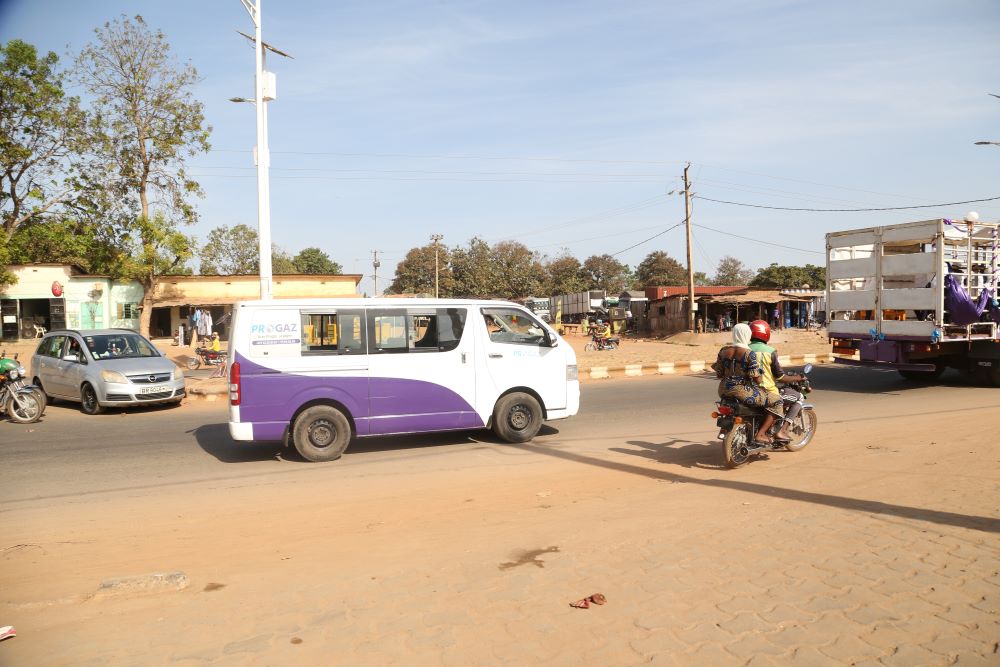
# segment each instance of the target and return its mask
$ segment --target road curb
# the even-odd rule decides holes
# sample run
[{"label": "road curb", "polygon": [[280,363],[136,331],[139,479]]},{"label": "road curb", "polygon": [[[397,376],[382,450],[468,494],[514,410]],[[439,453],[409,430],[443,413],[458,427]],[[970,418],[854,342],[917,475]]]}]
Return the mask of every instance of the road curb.
[{"label": "road curb", "polygon": [[[691,361],[661,362],[638,364],[629,364],[617,367],[597,366],[585,369],[580,374],[580,380],[595,380],[608,379],[616,377],[634,377],[648,375],[667,375],[679,373],[695,373],[704,372],[709,369],[714,361],[702,360],[689,360]],[[784,355],[778,357],[780,365],[794,365],[810,363],[831,363],[835,360],[832,353]]]}]

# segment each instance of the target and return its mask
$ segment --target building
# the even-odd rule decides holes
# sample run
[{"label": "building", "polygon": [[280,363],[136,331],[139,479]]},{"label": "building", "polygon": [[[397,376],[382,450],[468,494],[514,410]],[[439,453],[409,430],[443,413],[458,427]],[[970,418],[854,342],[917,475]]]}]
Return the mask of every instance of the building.
[{"label": "building", "polygon": [[48,330],[60,328],[98,328],[121,327],[138,329],[143,290],[138,282],[113,280],[108,276],[88,274],[79,266],[59,264],[33,264],[29,265],[11,265],[6,268],[17,277],[17,282],[0,291],[0,322],[3,340],[8,341],[39,336]]},{"label": "building", "polygon": [[[768,321],[775,328],[806,327],[814,313],[816,293],[810,290],[805,291],[757,288],[745,286],[695,286],[696,314],[696,331],[712,332],[731,329],[735,323],[761,319]],[[688,330],[688,311],[687,286],[647,287],[646,294],[650,299],[646,319],[649,334],[656,336],[669,335]]]},{"label": "building", "polygon": [[[36,337],[49,330],[63,328],[83,329],[120,327],[138,330],[144,295],[142,285],[135,281],[118,281],[106,276],[88,274],[78,266],[58,264],[9,265],[9,269],[17,278],[17,282],[0,292],[0,319],[3,341]],[[159,279],[154,289],[150,336],[168,338],[175,336],[182,324],[186,330],[195,309],[210,313],[214,324],[213,329],[226,338],[233,302],[259,298],[259,275],[239,276],[164,276]],[[294,274],[273,276],[272,298],[357,297],[362,275],[331,275]]]},{"label": "building", "polygon": [[[219,332],[222,339],[227,341],[233,304],[239,301],[259,299],[260,279],[258,275],[237,276],[164,276],[159,279],[154,289],[152,313],[150,327],[150,337],[174,337],[182,324],[185,328],[185,339],[190,340],[191,315],[196,311],[210,315],[214,330]],[[272,276],[272,295],[273,299],[352,297],[358,297],[358,287],[362,278],[360,274],[337,275],[299,274],[281,274]]]}]

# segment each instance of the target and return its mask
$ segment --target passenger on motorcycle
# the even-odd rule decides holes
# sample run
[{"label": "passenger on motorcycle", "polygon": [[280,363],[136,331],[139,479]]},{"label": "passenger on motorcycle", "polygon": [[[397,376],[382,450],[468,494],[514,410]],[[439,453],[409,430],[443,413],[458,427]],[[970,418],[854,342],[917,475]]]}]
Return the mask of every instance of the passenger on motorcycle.
[{"label": "passenger on motorcycle", "polygon": [[760,428],[755,436],[755,444],[772,444],[767,432],[773,424],[781,404],[781,397],[777,393],[771,394],[762,386],[763,373],[758,355],[750,348],[751,330],[747,324],[741,323],[734,326],[732,332],[733,342],[720,349],[717,360],[712,367],[720,381],[718,390],[720,398],[730,398],[751,407],[764,409],[766,413]]},{"label": "passenger on motorcycle", "polygon": [[771,334],[770,324],[763,320],[756,320],[749,324],[752,333],[751,338],[750,349],[757,353],[762,371],[762,379],[761,386],[765,388],[768,393],[780,396],[785,402],[790,404],[785,415],[785,421],[775,438],[780,441],[786,442],[790,440],[789,425],[796,417],[800,409],[800,393],[789,387],[784,387],[779,391],[776,383],[780,381],[787,382],[799,382],[803,380],[803,376],[795,374],[785,374],[779,362],[777,350],[768,344]]},{"label": "passenger on motorcycle", "polygon": [[592,329],[592,334],[596,337],[595,341],[601,346],[612,334],[610,327],[600,319],[598,319],[595,326]]}]

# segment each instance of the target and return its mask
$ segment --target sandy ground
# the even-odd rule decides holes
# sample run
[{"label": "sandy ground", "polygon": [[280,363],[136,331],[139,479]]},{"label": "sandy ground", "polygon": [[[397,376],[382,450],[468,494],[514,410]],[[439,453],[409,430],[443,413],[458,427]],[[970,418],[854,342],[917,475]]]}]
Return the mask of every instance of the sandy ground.
[{"label": "sandy ground", "polygon": [[[982,397],[945,421],[939,414],[908,413],[874,422],[863,407],[846,418],[821,422],[822,443],[732,472],[718,469],[718,450],[685,433],[629,440],[599,459],[556,443],[509,450],[503,468],[443,469],[411,477],[398,468],[335,483],[328,474],[274,476],[72,499],[58,511],[8,507],[3,559],[3,610],[24,635],[0,644],[0,663],[7,665],[665,665],[997,665],[1000,600],[1000,445],[982,431],[999,413]],[[183,568],[192,584],[178,593],[91,599],[95,584],[110,573],[138,573]],[[567,603],[600,591],[609,603],[586,610],[572,609]],[[591,437],[620,443],[615,424]]]}]

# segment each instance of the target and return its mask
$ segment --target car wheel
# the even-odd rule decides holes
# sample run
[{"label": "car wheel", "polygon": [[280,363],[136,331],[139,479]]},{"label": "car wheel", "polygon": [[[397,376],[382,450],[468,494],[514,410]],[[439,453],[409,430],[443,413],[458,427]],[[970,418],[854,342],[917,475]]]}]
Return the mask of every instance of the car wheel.
[{"label": "car wheel", "polygon": [[538,432],[542,424],[543,418],[542,408],[537,400],[529,394],[520,392],[514,392],[501,398],[496,405],[493,418],[493,429],[496,436],[507,442],[514,443],[520,443],[530,441]]},{"label": "car wheel", "polygon": [[318,405],[306,409],[296,418],[293,428],[293,440],[296,450],[306,459],[313,462],[333,461],[340,458],[350,441],[352,433],[349,420],[339,409],[325,405]]},{"label": "car wheel", "polygon": [[99,404],[97,395],[95,390],[91,384],[85,383],[81,389],[81,409],[85,414],[92,415],[100,414],[104,408]]}]

